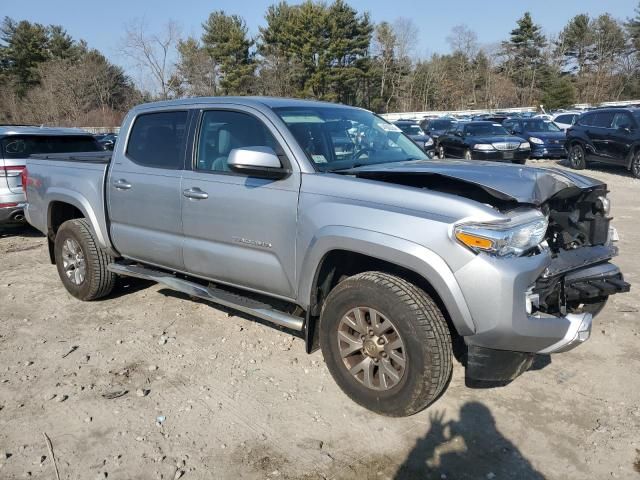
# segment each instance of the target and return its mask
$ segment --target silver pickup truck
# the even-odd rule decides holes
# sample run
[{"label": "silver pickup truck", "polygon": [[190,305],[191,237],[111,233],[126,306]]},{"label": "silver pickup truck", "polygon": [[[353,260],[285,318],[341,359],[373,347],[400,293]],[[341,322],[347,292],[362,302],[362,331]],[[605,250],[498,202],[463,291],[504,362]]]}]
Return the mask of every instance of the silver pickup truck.
[{"label": "silver pickup truck", "polygon": [[613,294],[630,290],[618,268],[609,261],[617,254],[615,230],[610,226],[608,191],[602,182],[560,170],[477,162],[433,161],[398,128],[366,110],[327,103],[283,98],[197,98],[140,105],[126,115],[113,154],[49,155],[28,159],[25,177],[28,222],[48,236],[50,257],[69,293],[84,301],[109,295],[119,276],[143,277],[300,333],[309,353],[320,347],[331,374],[345,393],[364,407],[391,416],[411,415],[425,408],[445,390],[452,372],[453,345],[461,345],[469,384],[507,384],[530,366],[534,355],[567,351],[589,338],[593,319]]}]

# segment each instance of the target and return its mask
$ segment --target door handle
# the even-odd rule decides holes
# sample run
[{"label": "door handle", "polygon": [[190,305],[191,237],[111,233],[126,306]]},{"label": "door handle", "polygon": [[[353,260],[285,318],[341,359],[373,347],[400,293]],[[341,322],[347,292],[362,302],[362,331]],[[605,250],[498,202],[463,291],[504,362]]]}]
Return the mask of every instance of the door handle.
[{"label": "door handle", "polygon": [[118,189],[119,190],[127,190],[132,188],[132,184],[125,182],[127,181],[123,179],[119,179],[113,183],[114,188]]},{"label": "door handle", "polygon": [[188,198],[201,200],[209,198],[208,197],[208,193],[205,192],[196,187],[192,188],[183,190],[183,195]]}]

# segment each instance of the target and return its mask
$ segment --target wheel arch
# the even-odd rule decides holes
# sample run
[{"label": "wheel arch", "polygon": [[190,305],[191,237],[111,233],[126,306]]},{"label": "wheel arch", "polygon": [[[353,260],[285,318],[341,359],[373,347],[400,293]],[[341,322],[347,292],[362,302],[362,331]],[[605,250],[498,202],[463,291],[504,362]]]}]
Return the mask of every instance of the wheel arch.
[{"label": "wheel arch", "polygon": [[346,276],[374,270],[399,276],[415,284],[430,294],[440,307],[448,321],[452,334],[471,335],[476,329],[462,292],[453,274],[442,258],[427,248],[409,241],[377,232],[337,226],[324,228],[322,234],[313,241],[305,258],[300,276],[302,283],[299,290],[298,303],[306,309],[305,336],[307,351],[312,352],[317,346],[317,325],[324,299],[335,285]]},{"label": "wheel arch", "polygon": [[86,219],[95,234],[96,238],[100,247],[110,251],[111,245],[105,228],[101,223],[98,216],[93,208],[88,201],[76,192],[64,191],[55,189],[48,192],[47,203],[46,223],[50,257],[51,261],[55,262],[52,246],[56,233],[59,228],[65,221],[77,218],[82,218]]}]

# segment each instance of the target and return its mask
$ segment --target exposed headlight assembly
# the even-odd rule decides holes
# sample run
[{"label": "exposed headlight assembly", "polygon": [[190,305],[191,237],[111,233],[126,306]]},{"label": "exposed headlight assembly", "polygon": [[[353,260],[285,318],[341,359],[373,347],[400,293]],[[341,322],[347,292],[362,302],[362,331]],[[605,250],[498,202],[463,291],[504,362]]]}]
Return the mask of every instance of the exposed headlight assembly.
[{"label": "exposed headlight assembly", "polygon": [[548,220],[541,212],[531,211],[525,214],[514,216],[510,221],[491,223],[468,223],[457,225],[454,229],[454,236],[459,242],[477,253],[483,252],[500,257],[519,256],[539,245],[544,239],[548,224]]},{"label": "exposed headlight assembly", "polygon": [[425,142],[424,146],[427,147],[432,146],[434,143],[433,138],[429,137],[429,139]]},{"label": "exposed headlight assembly", "polygon": [[475,144],[473,147],[474,150],[486,151],[493,150],[495,150],[494,149],[493,145],[489,144]]},{"label": "exposed headlight assembly", "polygon": [[544,144],[544,142],[542,139],[535,137],[530,137],[529,140],[529,142],[541,145],[542,144]]}]

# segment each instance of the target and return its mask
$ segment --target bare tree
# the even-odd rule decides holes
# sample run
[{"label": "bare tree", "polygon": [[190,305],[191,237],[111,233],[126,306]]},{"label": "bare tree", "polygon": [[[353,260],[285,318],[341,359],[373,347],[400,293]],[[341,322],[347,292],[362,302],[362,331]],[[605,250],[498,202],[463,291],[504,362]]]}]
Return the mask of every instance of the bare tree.
[{"label": "bare tree", "polygon": [[122,53],[133,61],[140,70],[149,74],[161,98],[166,99],[174,87],[174,83],[178,81],[175,72],[174,60],[176,47],[180,37],[180,30],[176,22],[168,21],[158,33],[149,33],[144,19],[136,19],[126,26],[121,48]]}]

